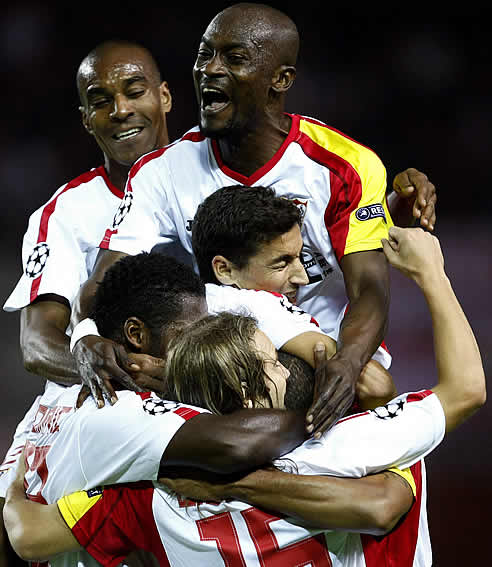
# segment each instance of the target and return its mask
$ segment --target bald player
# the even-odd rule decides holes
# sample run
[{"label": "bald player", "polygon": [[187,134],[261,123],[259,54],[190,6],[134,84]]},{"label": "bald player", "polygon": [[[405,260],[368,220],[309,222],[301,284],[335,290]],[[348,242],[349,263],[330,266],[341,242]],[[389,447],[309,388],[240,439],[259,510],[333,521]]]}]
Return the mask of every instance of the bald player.
[{"label": "bald player", "polygon": [[[386,237],[392,222],[386,203],[386,170],[376,154],[357,142],[316,120],[285,112],[285,98],[295,79],[299,36],[294,22],[280,11],[262,4],[239,3],[228,7],[213,18],[202,36],[193,71],[199,110],[199,124],[172,145],[143,157],[131,170],[126,190],[126,204],[121,206],[103,238],[97,268],[82,289],[76,320],[86,316],[95,287],[107,268],[123,255],[149,251],[155,246],[177,241],[191,254],[192,220],[201,201],[220,187],[237,184],[272,186],[278,195],[294,200],[303,210],[303,262],[310,282],[299,293],[298,304],[315,317],[325,332],[332,332],[340,313],[348,302],[350,306],[343,321],[338,342],[338,353],[331,361],[327,379],[309,413],[308,426],[325,430],[351,403],[360,371],[381,343],[387,326],[389,298],[388,267],[381,249],[381,239]],[[100,385],[109,384],[108,378],[125,374],[106,341],[93,336],[82,338],[75,346],[75,353],[84,369],[92,365]],[[331,395],[332,383],[338,384],[336,395]],[[104,369],[100,369],[102,351],[104,355]]]}]

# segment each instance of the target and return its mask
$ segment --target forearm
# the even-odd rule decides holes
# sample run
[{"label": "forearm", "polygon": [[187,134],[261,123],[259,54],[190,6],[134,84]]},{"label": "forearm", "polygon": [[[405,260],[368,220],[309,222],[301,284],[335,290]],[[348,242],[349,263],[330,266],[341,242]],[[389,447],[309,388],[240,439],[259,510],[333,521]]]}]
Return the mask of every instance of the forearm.
[{"label": "forearm", "polygon": [[20,345],[25,369],[30,372],[64,385],[71,385],[80,382],[75,362],[69,350],[69,338],[65,332],[70,316],[70,308],[65,304],[52,299],[38,302],[23,309],[21,313],[20,338]]},{"label": "forearm", "polygon": [[292,450],[303,442],[306,436],[305,431],[304,414],[282,410],[241,410],[225,416],[217,416],[209,414],[201,414],[190,420],[179,429],[165,450],[161,463],[161,474],[165,476],[166,467],[193,467],[223,474],[255,469]]},{"label": "forearm", "polygon": [[439,384],[433,389],[439,397],[446,413],[446,431],[452,430],[485,403],[486,392],[484,372],[480,352],[472,330],[466,317],[455,295],[449,280],[443,272],[440,276],[427,277],[418,282],[423,292],[429,308],[433,324],[434,344]]},{"label": "forearm", "polygon": [[78,549],[80,546],[60,515],[56,504],[44,505],[27,500],[23,488],[19,486],[12,485],[7,493],[3,514],[6,527],[12,547],[19,556],[26,561],[32,561],[46,558],[55,554]]},{"label": "forearm", "polygon": [[389,296],[384,296],[379,293],[374,293],[371,288],[365,288],[350,305],[349,310],[345,316],[341,326],[337,346],[337,353],[334,358],[340,358],[349,359],[357,370],[358,376],[364,366],[368,362],[383,340],[387,326],[387,317],[389,306]]},{"label": "forearm", "polygon": [[[401,489],[407,492],[406,499],[402,502],[393,497],[389,483],[400,481],[382,475],[354,479],[318,476],[308,476],[294,475],[268,470],[260,470],[226,486],[224,490],[226,498],[234,498],[262,508],[299,519],[311,527],[323,529],[336,529],[381,535],[391,529],[411,504],[411,497],[408,487]],[[394,476],[391,472],[383,474]]]}]

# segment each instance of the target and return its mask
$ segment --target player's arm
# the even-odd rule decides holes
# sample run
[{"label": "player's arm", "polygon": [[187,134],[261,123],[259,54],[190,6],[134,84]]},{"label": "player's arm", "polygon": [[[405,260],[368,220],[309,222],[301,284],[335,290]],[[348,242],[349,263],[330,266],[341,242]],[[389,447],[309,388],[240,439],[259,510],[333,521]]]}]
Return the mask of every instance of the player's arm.
[{"label": "player's arm", "polygon": [[25,461],[22,455],[16,477],[7,491],[3,514],[5,525],[12,547],[19,557],[26,561],[34,561],[47,558],[58,553],[78,550],[80,546],[62,517],[56,504],[47,505],[36,503],[27,499],[24,487]]},{"label": "player's arm", "polygon": [[20,344],[24,365],[28,371],[64,385],[70,385],[80,382],[76,364],[69,349],[70,340],[65,332],[70,320],[70,307],[68,301],[63,297],[53,294],[43,294],[32,303],[21,310],[20,323]]},{"label": "player's arm", "polygon": [[395,227],[390,229],[389,240],[383,240],[384,251],[390,263],[416,282],[422,291],[427,302],[432,319],[434,336],[434,345],[438,374],[438,383],[432,390],[438,396],[446,416],[446,431],[451,431],[476,411],[485,403],[486,395],[485,377],[479,349],[469,323],[454,293],[453,289],[444,269],[444,262],[439,242],[436,238],[420,229],[403,229]]},{"label": "player's arm", "polygon": [[221,474],[226,474],[248,470],[261,466],[297,447],[305,440],[304,421],[304,414],[286,410],[256,410],[244,409],[228,415],[201,414],[187,421],[175,434],[162,455],[159,475],[165,475],[168,468],[181,467],[193,467]]},{"label": "player's arm", "polygon": [[[223,482],[214,479],[206,481],[199,477],[174,479],[164,478],[159,480],[173,491],[198,501],[220,501],[224,499],[234,499],[243,501],[254,506],[299,519],[313,528],[354,531],[376,535],[382,535],[391,530],[412,505],[414,496],[411,485],[398,474],[389,471],[361,478],[342,478],[314,475],[296,475],[269,469],[261,469],[253,472],[238,480]],[[411,476],[407,469],[406,474]]]},{"label": "player's arm", "polygon": [[390,213],[395,225],[402,227],[410,227],[417,221],[425,228],[432,231],[434,228],[436,220],[436,214],[435,210],[437,199],[436,189],[434,185],[425,174],[413,168],[410,168],[396,175],[393,181],[393,192],[389,194],[387,200]]},{"label": "player's arm", "polygon": [[390,296],[389,287],[388,265],[383,253],[378,250],[350,253],[342,257],[340,264],[343,272],[350,307],[342,322],[337,343],[337,353],[321,367],[317,368],[316,374],[314,403],[308,412],[308,422],[313,426],[313,431],[318,433],[332,424],[351,406],[355,392],[355,384],[363,368],[381,343],[386,331]]}]

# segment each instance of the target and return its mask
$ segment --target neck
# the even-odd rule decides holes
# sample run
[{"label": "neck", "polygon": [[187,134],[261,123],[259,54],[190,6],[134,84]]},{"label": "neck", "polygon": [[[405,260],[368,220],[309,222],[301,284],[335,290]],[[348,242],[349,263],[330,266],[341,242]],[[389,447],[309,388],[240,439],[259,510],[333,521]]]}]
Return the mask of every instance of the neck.
[{"label": "neck", "polygon": [[218,139],[218,142],[223,162],[231,169],[236,172],[248,177],[267,163],[275,154],[280,148],[289,133],[291,122],[291,118],[283,114],[277,121],[270,120],[263,127],[257,126],[253,129],[246,132],[234,133],[226,137]]},{"label": "neck", "polygon": [[124,192],[127,179],[131,166],[122,165],[114,161],[109,159],[105,155],[104,166],[106,171],[109,179],[113,186],[114,186],[120,191]]}]

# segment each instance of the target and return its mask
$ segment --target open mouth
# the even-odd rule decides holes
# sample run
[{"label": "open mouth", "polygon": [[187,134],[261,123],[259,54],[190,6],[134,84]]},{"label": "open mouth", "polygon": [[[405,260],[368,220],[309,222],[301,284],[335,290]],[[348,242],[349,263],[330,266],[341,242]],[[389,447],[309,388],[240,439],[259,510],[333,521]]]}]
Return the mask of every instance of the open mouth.
[{"label": "open mouth", "polygon": [[138,135],[143,129],[143,127],[135,127],[128,130],[114,134],[114,135],[111,137],[117,141],[123,141],[128,140]]},{"label": "open mouth", "polygon": [[205,87],[202,91],[202,109],[208,112],[217,112],[221,110],[227,106],[231,99],[222,91],[218,89]]}]

